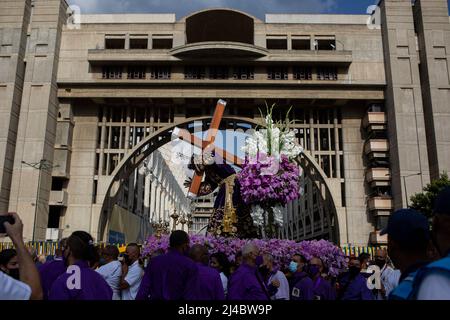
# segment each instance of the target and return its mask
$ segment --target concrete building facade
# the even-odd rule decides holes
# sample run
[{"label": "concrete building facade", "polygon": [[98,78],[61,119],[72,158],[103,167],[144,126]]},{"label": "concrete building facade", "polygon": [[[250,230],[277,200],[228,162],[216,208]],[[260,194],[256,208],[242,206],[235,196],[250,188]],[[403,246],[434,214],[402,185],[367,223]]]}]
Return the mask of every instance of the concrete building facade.
[{"label": "concrete building facade", "polygon": [[[149,152],[167,142],[162,134],[191,119],[210,116],[218,98],[228,100],[223,128],[246,128],[260,121],[259,107],[276,102],[279,119],[292,106],[291,121],[305,152],[300,162],[304,170],[303,197],[285,209],[285,225],[279,236],[294,239],[328,238],[344,245],[378,244],[385,241],[378,233],[393,210],[407,206],[409,197],[450,167],[449,89],[450,22],[446,0],[381,0],[378,15],[327,15],[267,14],[264,21],[244,13],[229,9],[209,9],[178,19],[172,14],[150,14],[78,15],[62,0],[0,0],[0,211],[17,211],[24,218],[26,239],[46,240],[48,227],[57,225],[63,236],[77,229],[89,231],[98,239],[108,241],[113,206],[104,204],[107,197],[112,198],[125,215],[137,215],[150,224],[151,215],[167,212],[159,206],[171,203],[170,211],[180,203],[183,190],[175,178],[170,182],[177,195],[164,193],[148,172]],[[127,171],[127,178],[118,177]]]}]

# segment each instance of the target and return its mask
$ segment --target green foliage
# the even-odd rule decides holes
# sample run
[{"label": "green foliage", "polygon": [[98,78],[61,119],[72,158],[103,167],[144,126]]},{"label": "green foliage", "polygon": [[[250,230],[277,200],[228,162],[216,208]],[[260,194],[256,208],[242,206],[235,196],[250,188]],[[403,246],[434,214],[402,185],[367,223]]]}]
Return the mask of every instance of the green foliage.
[{"label": "green foliage", "polygon": [[424,188],[422,193],[418,193],[411,197],[411,203],[412,203],[410,207],[424,214],[428,217],[432,216],[434,202],[437,196],[446,186],[450,186],[450,181],[447,173],[444,172],[439,179],[434,180],[430,183]]}]

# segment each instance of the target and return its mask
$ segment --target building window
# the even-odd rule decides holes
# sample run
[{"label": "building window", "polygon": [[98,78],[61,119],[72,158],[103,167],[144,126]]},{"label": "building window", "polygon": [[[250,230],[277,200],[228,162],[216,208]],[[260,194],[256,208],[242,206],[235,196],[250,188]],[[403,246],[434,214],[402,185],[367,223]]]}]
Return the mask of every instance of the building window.
[{"label": "building window", "polygon": [[288,80],[288,68],[286,67],[270,67],[268,68],[267,79],[270,80]]},{"label": "building window", "polygon": [[125,49],[125,37],[106,37],[105,40],[105,49]]},{"label": "building window", "polygon": [[122,79],[122,67],[118,66],[104,66],[102,70],[102,78],[105,79]]},{"label": "building window", "polygon": [[311,40],[309,36],[305,37],[293,37],[292,40],[292,50],[311,50]]},{"label": "building window", "polygon": [[253,80],[254,78],[254,68],[252,67],[235,67],[233,73],[233,79],[238,80]]},{"label": "building window", "polygon": [[318,79],[319,80],[338,80],[338,77],[337,68],[333,67],[319,67],[317,71]]},{"label": "building window", "polygon": [[266,45],[267,49],[282,50],[287,50],[287,37],[285,36],[268,36],[266,40]]},{"label": "building window", "polygon": [[229,78],[229,71],[228,67],[224,66],[213,66],[209,68],[209,78],[212,79],[225,80]]},{"label": "building window", "polygon": [[130,79],[145,79],[146,77],[146,68],[144,67],[134,66],[130,66],[129,68],[128,66],[128,71],[127,78]]},{"label": "building window", "polygon": [[173,40],[172,36],[153,36],[152,40],[153,44],[153,49],[171,49],[173,46]]},{"label": "building window", "polygon": [[134,37],[130,38],[130,49],[148,49],[148,38],[144,37],[139,37],[133,38]]},{"label": "building window", "polygon": [[185,79],[194,79],[196,80],[205,79],[205,67],[199,66],[189,66],[185,67]]},{"label": "building window", "polygon": [[316,36],[315,39],[315,49],[318,50],[336,50],[336,41],[334,36]]},{"label": "building window", "polygon": [[294,80],[312,80],[312,68],[310,67],[302,67],[298,66],[293,68],[293,76]]},{"label": "building window", "polygon": [[171,78],[171,70],[170,66],[157,66],[159,67],[154,67],[151,69],[150,78],[153,79],[166,80]]}]

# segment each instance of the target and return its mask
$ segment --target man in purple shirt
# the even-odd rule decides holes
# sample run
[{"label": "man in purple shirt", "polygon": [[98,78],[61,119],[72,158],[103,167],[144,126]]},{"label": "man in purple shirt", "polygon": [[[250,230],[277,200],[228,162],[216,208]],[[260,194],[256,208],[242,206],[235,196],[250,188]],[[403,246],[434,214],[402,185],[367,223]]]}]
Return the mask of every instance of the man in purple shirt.
[{"label": "man in purple shirt", "polygon": [[335,290],[329,281],[323,278],[321,275],[323,273],[324,267],[322,260],[319,258],[315,257],[310,260],[309,268],[308,266],[308,272],[313,282],[314,300],[336,300],[336,294]]},{"label": "man in purple shirt", "polygon": [[367,282],[367,278],[361,274],[361,265],[359,259],[352,257],[349,262],[349,271],[341,276],[339,280],[341,300],[374,300],[374,297],[371,291],[368,287]]},{"label": "man in purple shirt", "polygon": [[43,296],[44,300],[48,300],[48,296],[51,288],[55,280],[62,274],[66,271],[67,267],[63,260],[63,253],[67,243],[67,238],[62,238],[59,242],[58,248],[56,249],[55,256],[54,260],[47,262],[40,267],[39,270],[43,292]]},{"label": "man in purple shirt", "polygon": [[67,271],[58,277],[53,284],[49,294],[49,300],[111,300],[113,294],[112,290],[105,280],[96,272],[90,268],[89,263],[95,257],[97,253],[93,243],[93,239],[88,233],[81,231],[75,231],[67,240],[67,246],[64,252],[65,260],[68,266]]},{"label": "man in purple shirt", "polygon": [[228,299],[231,300],[270,300],[270,296],[262,278],[258,270],[256,262],[257,258],[259,255],[259,249],[254,243],[247,243],[242,250],[243,261],[239,268],[232,275],[229,284]]},{"label": "man in purple shirt", "polygon": [[290,293],[291,300],[306,300],[308,301],[313,300],[314,295],[313,292],[313,283],[311,279],[308,274],[304,271],[307,264],[307,259],[303,256],[299,254],[295,254],[289,266],[289,271],[291,272],[292,276],[290,283],[290,287],[291,295]]},{"label": "man in purple shirt", "polygon": [[187,233],[181,230],[177,230],[171,233],[169,241],[170,247],[168,253],[156,257],[152,259],[146,269],[137,295],[135,300],[191,300],[195,298],[194,292],[197,281],[198,273],[198,269],[195,263],[191,259],[186,256],[189,252],[190,241]]},{"label": "man in purple shirt", "polygon": [[221,280],[219,272],[215,269],[208,266],[209,257],[207,248],[205,246],[197,244],[192,247],[189,254],[190,258],[196,263],[198,270],[198,279],[195,290],[193,292],[193,299],[206,301],[209,300],[225,300],[224,293],[224,289]]}]

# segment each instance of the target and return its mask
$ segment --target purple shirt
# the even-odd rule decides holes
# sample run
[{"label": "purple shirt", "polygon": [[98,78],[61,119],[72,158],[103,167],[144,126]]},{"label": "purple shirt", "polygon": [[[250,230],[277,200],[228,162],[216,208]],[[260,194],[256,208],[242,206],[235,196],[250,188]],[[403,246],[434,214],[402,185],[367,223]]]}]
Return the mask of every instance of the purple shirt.
[{"label": "purple shirt", "polygon": [[80,268],[79,277],[80,275],[79,287],[69,288],[68,284],[76,284],[76,281],[71,281],[77,276],[77,272],[68,273],[66,272],[59,276],[53,284],[49,294],[49,300],[112,300],[113,291],[100,274],[89,268],[88,263],[84,261],[79,261],[74,264]]},{"label": "purple shirt", "polygon": [[55,281],[59,276],[65,272],[67,268],[62,258],[56,258],[54,261],[47,262],[40,267],[39,270],[41,281],[43,292],[43,296],[44,300],[48,300],[49,293],[52,286]]},{"label": "purple shirt", "polygon": [[225,300],[224,291],[219,272],[215,269],[207,266],[197,262],[198,274],[198,280],[193,294],[194,294],[193,300],[204,300],[202,301],[211,300]]},{"label": "purple shirt", "polygon": [[193,261],[176,250],[170,249],[168,253],[156,257],[152,259],[146,269],[137,295],[135,300],[191,300],[195,298],[195,288],[198,276],[198,269],[196,265]]},{"label": "purple shirt", "polygon": [[317,279],[313,280],[313,284],[314,300],[336,300],[336,293],[330,282],[319,276]]},{"label": "purple shirt", "polygon": [[292,286],[290,295],[292,300],[305,300],[310,301],[314,299],[313,286],[313,282],[308,275],[304,272],[296,272],[293,277],[292,282]]},{"label": "purple shirt", "polygon": [[228,300],[270,300],[270,297],[268,293],[263,280],[259,272],[256,267],[253,267],[243,262],[240,267],[232,274],[229,284],[228,295]]},{"label": "purple shirt", "polygon": [[346,286],[345,292],[343,292],[342,300],[374,300],[374,297],[372,293],[369,289],[367,285],[367,278],[362,275],[361,273],[357,275],[353,279],[348,272],[344,277],[343,281],[345,288]]}]

